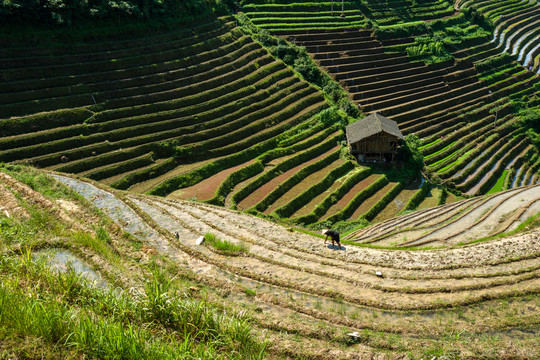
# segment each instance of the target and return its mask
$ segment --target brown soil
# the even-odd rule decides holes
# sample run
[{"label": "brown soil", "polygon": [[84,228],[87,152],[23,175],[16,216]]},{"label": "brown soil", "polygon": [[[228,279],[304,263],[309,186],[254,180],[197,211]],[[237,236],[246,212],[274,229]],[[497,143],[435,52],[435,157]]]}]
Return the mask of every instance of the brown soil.
[{"label": "brown soil", "polygon": [[355,220],[368,211],[372,207],[388,192],[398,183],[391,182],[371,196],[362,203],[360,205],[350,217],[351,220]]},{"label": "brown soil", "polygon": [[205,201],[214,197],[218,188],[227,177],[228,175],[248,165],[252,164],[254,160],[250,161],[222,171],[190,187],[178,190],[168,195],[172,198],[187,199],[195,199],[201,201]]},{"label": "brown soil", "polygon": [[396,216],[399,212],[403,210],[407,203],[419,190],[420,181],[415,181],[402,190],[382,211],[378,214],[372,222],[374,223],[381,222]]},{"label": "brown soil", "polygon": [[269,214],[278,208],[286,204],[297,196],[304,192],[307,189],[321,181],[327,174],[345,162],[344,160],[338,158],[338,160],[327,166],[323,169],[312,174],[308,176],[298,184],[293,187],[268,208],[264,213]]},{"label": "brown soil", "polygon": [[330,150],[307,162],[299,165],[274,178],[256,190],[238,204],[238,209],[246,209],[250,208],[258,203],[262,200],[279,185],[295,174],[304,167],[322,159],[338,149],[339,147],[338,145]]},{"label": "brown soil", "polygon": [[217,158],[210,160],[206,160],[189,164],[180,165],[168,172],[155,178],[142,182],[136,184],[132,186],[129,190],[133,192],[144,193],[149,191],[160,184],[172,178],[176,177],[194,170]]},{"label": "brown soil", "polygon": [[291,216],[291,218],[294,218],[306,215],[312,212],[315,207],[325,198],[339,188],[346,179],[351,176],[354,171],[353,169],[352,171],[346,174],[342,177],[336,180],[332,186],[322,193],[314,198],[307,204]]},{"label": "brown soil", "polygon": [[337,202],[337,203],[330,207],[326,213],[321,219],[324,220],[342,209],[355,197],[358,193],[382,176],[377,174],[372,174],[358,183]]},{"label": "brown soil", "polygon": [[18,201],[14,194],[5,186],[0,182],[0,216],[5,216],[11,218],[15,217],[22,218],[28,218],[29,214],[24,207],[20,206]]}]

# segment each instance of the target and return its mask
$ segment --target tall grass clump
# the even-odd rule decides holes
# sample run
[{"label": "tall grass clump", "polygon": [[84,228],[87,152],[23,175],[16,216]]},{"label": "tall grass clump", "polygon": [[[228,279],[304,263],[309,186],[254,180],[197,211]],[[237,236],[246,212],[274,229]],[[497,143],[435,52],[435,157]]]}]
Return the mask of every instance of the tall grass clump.
[{"label": "tall grass clump", "polygon": [[232,256],[236,256],[249,252],[245,244],[240,242],[241,243],[233,243],[229,241],[220,239],[211,233],[206,233],[204,236],[206,244],[213,248],[224,255]]},{"label": "tall grass clump", "polygon": [[[259,359],[264,356],[265,346],[253,338],[249,319],[242,313],[222,311],[205,300],[194,299],[173,285],[175,280],[166,273],[154,266],[143,290],[126,292],[121,289],[100,289],[89,287],[87,282],[69,266],[66,273],[51,272],[46,265],[28,250],[18,257],[1,257],[0,266],[0,337],[14,343],[17,338],[39,338],[43,345],[53,353],[66,355],[75,351],[86,357],[106,359],[173,359],[188,358],[211,359],[226,357],[230,359]],[[18,351],[16,346],[10,352],[17,355]]]}]

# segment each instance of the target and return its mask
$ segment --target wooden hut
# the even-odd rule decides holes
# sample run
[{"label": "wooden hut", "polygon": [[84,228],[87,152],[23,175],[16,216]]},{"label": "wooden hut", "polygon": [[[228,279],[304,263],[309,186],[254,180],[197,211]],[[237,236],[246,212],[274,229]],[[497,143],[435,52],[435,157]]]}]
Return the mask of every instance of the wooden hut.
[{"label": "wooden hut", "polygon": [[351,124],[346,127],[346,134],[349,147],[352,154],[358,156],[359,161],[393,161],[398,149],[398,145],[399,139],[405,139],[396,122],[377,113],[374,113]]}]

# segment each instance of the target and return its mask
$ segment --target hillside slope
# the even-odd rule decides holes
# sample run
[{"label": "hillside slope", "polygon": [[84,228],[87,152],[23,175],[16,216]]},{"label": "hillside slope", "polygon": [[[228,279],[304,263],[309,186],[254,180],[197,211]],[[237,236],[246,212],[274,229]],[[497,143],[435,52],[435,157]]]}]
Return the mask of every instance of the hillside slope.
[{"label": "hillside slope", "polygon": [[[170,279],[172,287],[185,291],[182,299],[203,298],[233,314],[239,313],[251,326],[254,339],[267,339],[268,356],[299,358],[304,356],[323,359],[345,358],[366,359],[385,353],[392,358],[452,355],[462,358],[485,357],[533,359],[539,355],[536,343],[539,329],[538,262],[539,247],[537,221],[529,224],[526,232],[465,246],[454,246],[449,249],[413,251],[386,250],[345,244],[342,252],[323,245],[323,239],[279,226],[256,217],[201,203],[171,200],[108,190],[98,185],[60,175],[43,175],[18,167],[7,167],[2,170],[12,175],[1,174],[2,198],[7,199],[0,215],[3,233],[31,223],[33,217],[24,214],[46,211],[54,222],[70,224],[61,237],[47,237],[42,229],[33,236],[2,242],[3,264],[17,258],[22,246],[35,253],[44,248],[65,249],[99,273],[105,282],[126,289],[130,287],[144,291],[140,276],[155,261],[168,270],[160,275]],[[206,232],[224,240],[245,245],[246,250],[228,254],[205,243],[198,246],[196,240]],[[98,240],[77,243],[77,232],[92,233],[90,218],[100,218],[109,233],[109,243]],[[42,338],[43,350],[54,346],[61,352],[71,349],[54,338]],[[21,184],[16,178],[26,181],[43,195]],[[90,354],[90,348],[76,347],[79,354]],[[51,177],[67,185],[76,195],[62,185],[45,179]],[[15,355],[21,346],[12,346],[7,352]],[[470,205],[481,212],[482,200]],[[10,271],[3,267],[2,276],[11,279]],[[5,312],[0,312],[0,321],[9,321]],[[21,330],[17,335],[25,339],[31,335]],[[132,289],[126,297],[137,297],[138,292]],[[65,209],[70,209],[71,218],[65,218]],[[11,340],[15,333],[3,331]],[[345,334],[358,331],[353,339]],[[250,340],[241,344],[257,345]],[[121,236],[120,229],[131,235]],[[163,287],[164,294],[173,294]],[[229,331],[222,336],[234,336]]]}]

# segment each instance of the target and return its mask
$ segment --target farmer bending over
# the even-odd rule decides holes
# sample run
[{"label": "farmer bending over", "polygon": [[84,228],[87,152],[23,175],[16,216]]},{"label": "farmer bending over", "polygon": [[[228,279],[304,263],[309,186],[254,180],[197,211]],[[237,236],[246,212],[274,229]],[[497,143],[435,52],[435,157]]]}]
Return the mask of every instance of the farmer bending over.
[{"label": "farmer bending over", "polygon": [[332,241],[332,247],[334,247],[334,242],[337,242],[337,244],[340,250],[342,250],[340,243],[340,237],[338,232],[332,230],[324,229],[326,230],[322,230],[322,234],[327,236],[326,237],[324,243],[326,244],[328,237],[330,237]]}]

